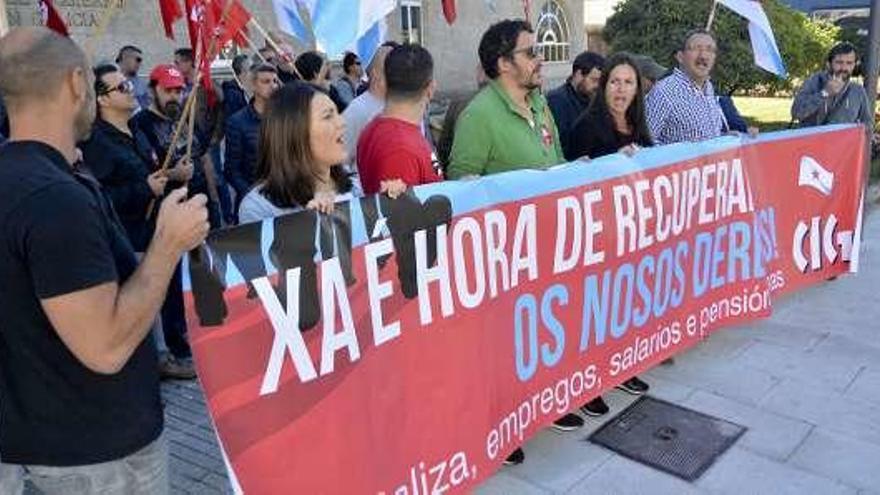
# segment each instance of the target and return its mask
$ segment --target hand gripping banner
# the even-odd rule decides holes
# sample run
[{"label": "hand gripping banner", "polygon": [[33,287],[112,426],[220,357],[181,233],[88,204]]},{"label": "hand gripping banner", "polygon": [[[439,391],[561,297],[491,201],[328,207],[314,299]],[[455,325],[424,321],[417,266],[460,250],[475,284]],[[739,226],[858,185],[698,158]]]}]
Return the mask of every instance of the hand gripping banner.
[{"label": "hand gripping banner", "polygon": [[423,494],[469,491],[495,471],[508,454],[554,420],[623,381],[692,346],[721,327],[771,315],[771,299],[854,269],[858,250],[865,132],[858,126],[837,126],[646,149],[632,158],[616,155],[541,171],[521,171],[467,181],[418,187],[399,199],[373,196],[338,205],[333,216],[304,211],[216,233],[185,263],[188,321],[200,380],[236,487],[247,493]]}]

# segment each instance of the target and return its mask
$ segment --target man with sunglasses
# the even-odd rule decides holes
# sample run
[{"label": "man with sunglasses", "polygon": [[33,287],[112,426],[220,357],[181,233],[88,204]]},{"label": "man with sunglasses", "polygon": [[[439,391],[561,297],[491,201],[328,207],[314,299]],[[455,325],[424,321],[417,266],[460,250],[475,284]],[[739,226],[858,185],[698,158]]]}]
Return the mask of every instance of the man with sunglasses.
[{"label": "man with sunglasses", "polygon": [[[543,169],[565,162],[555,122],[546,100],[540,91],[543,81],[541,73],[542,58],[531,24],[522,20],[504,20],[490,27],[482,37],[479,47],[479,56],[484,72],[490,80],[489,84],[477,94],[461,115],[457,124],[447,175],[453,179],[488,175],[520,169]],[[554,423],[554,429],[568,431],[582,427],[585,421],[579,416],[568,412]],[[518,448],[505,460],[505,464],[520,464],[525,458],[522,448]]]},{"label": "man with sunglasses", "polygon": [[149,89],[146,81],[139,77],[139,73],[143,60],[142,51],[138,47],[131,45],[126,45],[121,48],[115,60],[116,65],[125,77],[133,85],[133,93],[138,105],[138,109],[145,109],[149,107],[150,103],[150,98]]},{"label": "man with sunglasses", "polygon": [[364,73],[360,59],[355,53],[350,52],[346,52],[343,58],[343,75],[331,85],[335,90],[338,100],[341,105],[340,112],[344,111],[347,107],[356,97],[357,88],[360,83]]}]

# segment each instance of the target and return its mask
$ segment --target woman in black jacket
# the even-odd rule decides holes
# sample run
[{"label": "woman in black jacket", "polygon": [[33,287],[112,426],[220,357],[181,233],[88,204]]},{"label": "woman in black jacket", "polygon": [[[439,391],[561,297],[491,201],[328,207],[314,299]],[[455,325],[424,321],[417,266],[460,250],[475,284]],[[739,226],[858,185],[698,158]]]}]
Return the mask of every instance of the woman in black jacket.
[{"label": "woman in black jacket", "polygon": [[[616,54],[609,58],[604,69],[599,89],[591,104],[576,121],[568,140],[569,146],[565,153],[567,159],[573,160],[585,157],[595,158],[619,152],[631,156],[641,147],[652,146],[652,139],[646,123],[644,97],[640,75],[633,59],[625,54]],[[634,375],[617,387],[636,396],[644,394],[650,386]],[[607,413],[610,409],[600,396],[580,407],[583,413],[590,416],[599,416]]]},{"label": "woman in black jacket", "polygon": [[586,157],[595,158],[618,152],[632,154],[640,147],[652,146],[653,142],[646,122],[644,96],[640,75],[635,62],[629,55],[621,53],[609,58],[603,71],[599,89],[590,106],[582,113],[573,126],[568,141],[568,148],[564,150],[566,159],[573,160]]}]

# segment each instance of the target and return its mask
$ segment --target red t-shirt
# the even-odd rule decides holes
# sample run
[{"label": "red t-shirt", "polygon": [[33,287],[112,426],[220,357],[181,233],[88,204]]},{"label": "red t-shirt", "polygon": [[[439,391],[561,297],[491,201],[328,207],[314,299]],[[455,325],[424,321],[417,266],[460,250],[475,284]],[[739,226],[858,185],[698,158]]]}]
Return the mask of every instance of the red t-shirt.
[{"label": "red t-shirt", "polygon": [[364,194],[375,194],[379,192],[381,181],[400,179],[409,186],[413,186],[441,181],[442,179],[433,169],[430,145],[422,134],[419,126],[396,118],[378,116],[364,129],[358,142],[357,153],[357,165]]}]

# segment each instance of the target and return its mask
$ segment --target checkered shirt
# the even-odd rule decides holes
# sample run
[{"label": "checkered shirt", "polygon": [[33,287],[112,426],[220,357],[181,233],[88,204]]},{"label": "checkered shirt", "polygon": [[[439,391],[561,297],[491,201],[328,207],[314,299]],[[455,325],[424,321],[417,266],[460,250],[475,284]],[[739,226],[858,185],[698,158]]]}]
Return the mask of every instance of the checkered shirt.
[{"label": "checkered shirt", "polygon": [[727,124],[714,92],[714,88],[711,81],[706,81],[702,90],[696,86],[686,74],[677,67],[671,75],[657,82],[646,98],[646,109],[648,125],[656,144],[660,145],[681,142],[695,142],[719,137],[727,128]]}]

